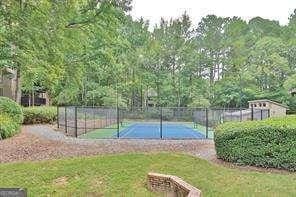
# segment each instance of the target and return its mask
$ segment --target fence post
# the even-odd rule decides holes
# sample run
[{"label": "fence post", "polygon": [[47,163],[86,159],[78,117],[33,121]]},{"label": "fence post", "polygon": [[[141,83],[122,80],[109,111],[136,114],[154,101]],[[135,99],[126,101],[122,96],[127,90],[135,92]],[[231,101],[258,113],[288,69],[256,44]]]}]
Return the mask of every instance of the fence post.
[{"label": "fence post", "polygon": [[84,107],[84,127],[85,135],[87,132],[87,130],[86,125],[87,127],[86,120],[87,122],[86,113],[86,109],[88,108]]},{"label": "fence post", "polygon": [[77,125],[78,127],[77,122],[77,106],[75,106],[75,136],[77,139],[78,135],[78,130]]},{"label": "fence post", "polygon": [[208,108],[206,108],[206,139],[208,139],[208,129],[209,125],[208,116]]},{"label": "fence post", "polygon": [[254,118],[254,109],[252,105],[251,110],[251,119],[253,122]]},{"label": "fence post", "polygon": [[240,122],[242,122],[242,108],[240,108]]},{"label": "fence post", "polygon": [[60,128],[59,119],[59,106],[57,104],[57,128]]},{"label": "fence post", "polygon": [[67,135],[68,131],[68,129],[67,126],[68,128],[67,123],[67,106],[65,106],[65,132]]},{"label": "fence post", "polygon": [[162,107],[160,107],[160,138],[163,139],[162,126],[162,117],[163,119],[162,115],[163,117],[162,111]]},{"label": "fence post", "polygon": [[96,107],[92,106],[93,118],[93,128],[94,130],[96,126],[95,119],[95,108]]},{"label": "fence post", "polygon": [[109,113],[107,108],[104,108],[105,116],[105,123],[104,127],[106,127],[108,124],[108,113]]},{"label": "fence post", "polygon": [[117,138],[121,137],[119,135],[119,123],[120,125],[119,118],[119,113],[120,115],[119,111],[119,107],[117,105]]}]

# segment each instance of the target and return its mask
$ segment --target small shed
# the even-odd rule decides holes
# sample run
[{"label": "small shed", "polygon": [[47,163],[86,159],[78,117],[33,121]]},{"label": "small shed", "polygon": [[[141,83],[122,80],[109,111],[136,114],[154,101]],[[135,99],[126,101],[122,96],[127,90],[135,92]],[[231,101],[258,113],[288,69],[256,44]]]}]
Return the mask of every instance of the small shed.
[{"label": "small shed", "polygon": [[265,109],[269,110],[269,113],[270,117],[274,117],[285,116],[288,108],[286,105],[273,101],[266,99],[260,99],[262,100],[257,100],[249,101],[249,108],[252,109]]}]

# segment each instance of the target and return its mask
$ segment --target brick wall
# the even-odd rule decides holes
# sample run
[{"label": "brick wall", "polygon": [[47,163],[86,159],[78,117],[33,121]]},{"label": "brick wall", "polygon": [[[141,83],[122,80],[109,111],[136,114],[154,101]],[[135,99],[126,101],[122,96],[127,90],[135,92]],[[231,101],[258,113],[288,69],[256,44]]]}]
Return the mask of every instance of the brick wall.
[{"label": "brick wall", "polygon": [[155,173],[148,173],[148,187],[151,191],[162,192],[166,193],[166,196],[187,197],[201,197],[201,191],[187,183],[178,177],[170,175],[167,175]]}]

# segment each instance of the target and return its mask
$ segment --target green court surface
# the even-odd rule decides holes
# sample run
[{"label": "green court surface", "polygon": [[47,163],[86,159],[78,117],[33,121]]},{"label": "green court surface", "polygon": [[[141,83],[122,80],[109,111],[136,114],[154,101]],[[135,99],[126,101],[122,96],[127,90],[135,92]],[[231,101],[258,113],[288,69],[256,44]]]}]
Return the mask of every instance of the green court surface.
[{"label": "green court surface", "polygon": [[[79,136],[79,138],[86,139],[90,139],[111,138],[117,138],[117,124],[113,124],[108,127],[100,129],[95,129],[85,134]],[[148,124],[152,124],[147,122],[145,130],[133,132],[133,134],[131,134],[125,135],[125,138],[158,138],[158,129],[154,127],[156,126],[155,125],[151,125],[151,130]],[[169,125],[173,124],[174,125],[178,126],[178,125],[186,127],[191,129],[191,131],[198,133],[204,136],[206,136],[206,127],[198,124],[197,123],[194,127],[194,124],[190,122],[175,122],[177,123],[170,122]],[[119,131],[119,136],[122,137],[124,136],[121,134],[125,134],[131,130],[135,129],[132,125],[139,124],[146,124],[142,122],[137,122],[127,121],[122,124],[120,124]],[[186,131],[179,130],[177,134],[176,132],[174,133],[179,135],[175,139],[191,138],[187,136],[186,135]],[[213,137],[213,130],[209,127],[208,134],[208,138],[212,139]],[[165,136],[166,131],[167,130],[163,129],[164,134]],[[137,127],[137,129],[142,129],[139,127]],[[203,139],[206,137],[199,137]],[[168,123],[164,123],[165,126]],[[182,135],[182,132],[184,132],[184,135]],[[149,137],[149,136],[153,136],[154,137]],[[188,131],[187,134],[188,136]]]},{"label": "green court surface", "polygon": [[[86,139],[91,139],[108,138],[115,138],[117,134],[117,124],[113,124],[106,128],[98,129],[96,129],[92,131],[88,132],[85,134],[79,136],[79,138]],[[120,124],[119,129],[120,130],[121,130],[127,127],[129,125],[127,124]]]}]

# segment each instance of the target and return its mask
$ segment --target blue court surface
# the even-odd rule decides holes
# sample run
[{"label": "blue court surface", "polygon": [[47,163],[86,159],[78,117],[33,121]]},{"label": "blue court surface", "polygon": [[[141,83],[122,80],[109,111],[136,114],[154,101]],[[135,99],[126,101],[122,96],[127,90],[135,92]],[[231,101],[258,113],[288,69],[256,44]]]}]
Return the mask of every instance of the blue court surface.
[{"label": "blue court surface", "polygon": [[[130,138],[147,139],[151,139],[160,138],[160,124],[155,123],[135,123],[133,124],[132,124],[120,131],[119,136],[121,138]],[[204,139],[205,135],[198,131],[190,127],[180,123],[181,124],[170,124],[172,123],[166,124],[164,123],[162,126],[162,135],[164,139]]]}]

